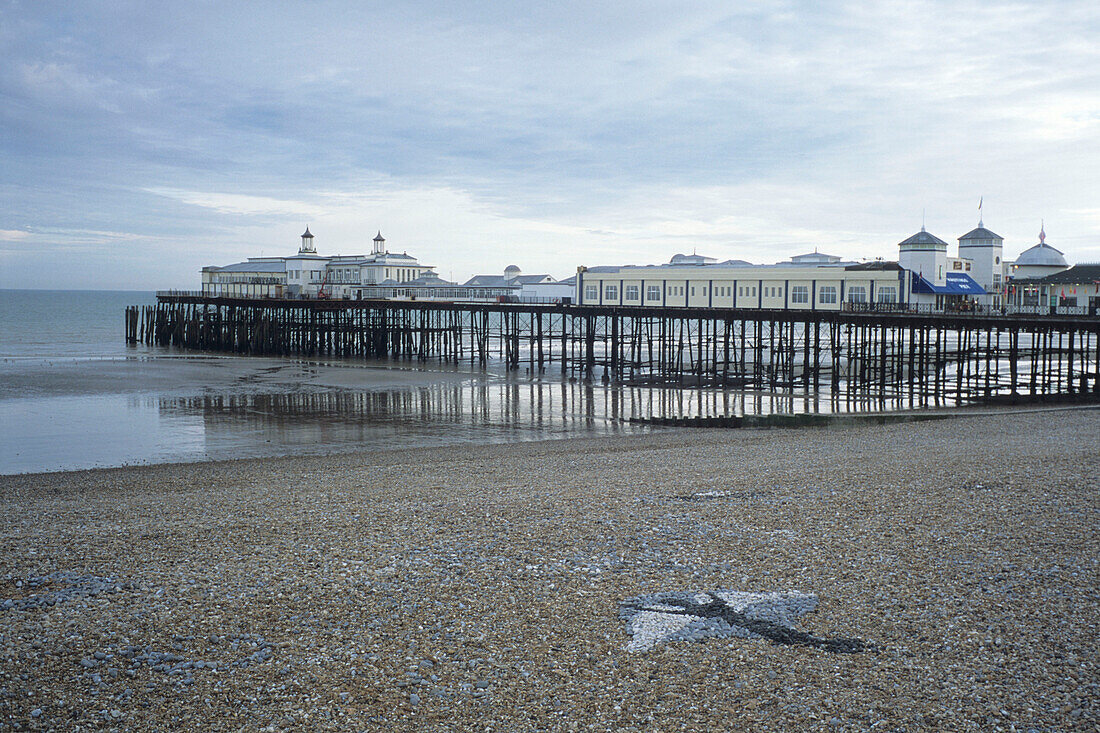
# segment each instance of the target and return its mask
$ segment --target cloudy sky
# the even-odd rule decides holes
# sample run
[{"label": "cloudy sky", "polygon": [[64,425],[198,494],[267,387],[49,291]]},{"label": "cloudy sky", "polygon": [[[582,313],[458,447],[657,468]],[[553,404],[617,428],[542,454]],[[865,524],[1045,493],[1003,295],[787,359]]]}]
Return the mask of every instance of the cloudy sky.
[{"label": "cloudy sky", "polygon": [[1051,243],[1074,261],[1100,260],[1100,3],[1091,2],[700,2],[307,2],[0,2],[0,287],[144,289],[197,287],[200,266],[293,252],[307,223],[321,253],[357,253],[381,229],[392,251],[409,251],[453,280],[509,265],[565,277],[584,265],[662,262],[678,251],[769,263],[813,249],[853,258],[896,257],[896,243],[922,226],[950,242],[976,225],[981,197],[986,225],[1003,236],[1009,259],[1035,242],[1042,219]]}]

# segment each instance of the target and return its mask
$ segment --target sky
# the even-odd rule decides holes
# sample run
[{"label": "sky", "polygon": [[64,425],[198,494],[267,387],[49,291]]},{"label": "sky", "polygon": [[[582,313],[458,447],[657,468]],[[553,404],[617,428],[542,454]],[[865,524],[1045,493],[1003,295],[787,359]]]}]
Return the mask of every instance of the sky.
[{"label": "sky", "polygon": [[769,264],[814,249],[852,259],[897,258],[897,243],[922,227],[952,244],[979,221],[1005,238],[1006,260],[1037,242],[1040,226],[1071,262],[1100,261],[1100,3],[1092,2],[706,2],[311,2],[0,2],[0,288],[198,289],[200,267],[295,252],[307,224],[320,254],[366,253],[380,229],[391,251],[406,251],[454,281],[517,264],[524,272],[569,277],[578,265],[651,264],[683,251]]}]

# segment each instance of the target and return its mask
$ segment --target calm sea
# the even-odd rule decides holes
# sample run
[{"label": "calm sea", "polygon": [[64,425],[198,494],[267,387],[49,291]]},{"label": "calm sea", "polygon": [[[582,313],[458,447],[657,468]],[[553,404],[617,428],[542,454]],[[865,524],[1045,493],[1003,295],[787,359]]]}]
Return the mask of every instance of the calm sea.
[{"label": "calm sea", "polygon": [[633,418],[878,410],[881,403],[832,404],[830,398],[705,389],[607,385],[564,380],[552,371],[542,376],[422,362],[252,357],[191,352],[159,347],[127,345],[124,341],[124,308],[156,301],[153,292],[0,290],[0,474],[6,474],[139,464],[446,445],[520,441],[644,432],[649,428],[629,422]]},{"label": "calm sea", "polygon": [[195,353],[157,347],[127,345],[124,340],[124,308],[156,302],[153,292],[0,290],[0,474],[6,474],[139,464],[489,442],[508,442],[639,431],[619,418],[624,402],[597,388],[549,380],[531,380],[439,365],[259,358]]},{"label": "calm sea", "polygon": [[134,352],[126,346],[124,339],[124,308],[128,305],[155,304],[155,293],[136,291],[78,291],[0,290],[0,357],[8,358],[69,357],[91,358],[120,356]]}]

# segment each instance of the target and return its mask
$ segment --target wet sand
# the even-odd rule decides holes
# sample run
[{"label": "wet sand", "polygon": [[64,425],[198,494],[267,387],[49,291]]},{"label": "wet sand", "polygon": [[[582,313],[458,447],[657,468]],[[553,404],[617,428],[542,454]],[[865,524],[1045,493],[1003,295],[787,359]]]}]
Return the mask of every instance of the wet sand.
[{"label": "wet sand", "polygon": [[[1093,730],[1100,721],[1095,633],[1100,624],[1100,412],[1069,409],[885,426],[773,431],[674,431],[630,437],[143,467],[0,478],[0,621],[4,719],[44,728],[267,730],[906,730],[939,729]],[[814,636],[867,641],[858,654],[747,639],[682,640],[634,653],[619,613],[622,600],[646,594],[710,589],[812,592],[821,602],[796,625]]]},{"label": "wet sand", "polygon": [[81,359],[77,358],[48,358],[5,359],[0,362],[0,399],[80,395],[151,393],[176,396],[217,393],[227,395],[267,392],[290,393],[333,389],[382,390],[467,381],[480,376],[467,370],[437,365],[417,365],[413,368],[369,363],[239,356],[155,355],[144,354],[126,358]]}]

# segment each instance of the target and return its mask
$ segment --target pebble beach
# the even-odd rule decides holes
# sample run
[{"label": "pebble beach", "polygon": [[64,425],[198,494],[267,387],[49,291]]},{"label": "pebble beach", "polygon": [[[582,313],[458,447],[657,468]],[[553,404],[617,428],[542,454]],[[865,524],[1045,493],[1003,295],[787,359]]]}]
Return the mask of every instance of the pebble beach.
[{"label": "pebble beach", "polygon": [[[659,430],[645,435],[150,466],[0,477],[0,730],[456,730],[460,731],[945,730],[1059,731],[1100,729],[1100,410],[1085,408],[987,414],[927,422],[786,430]],[[773,596],[799,600],[798,612],[775,616],[818,645],[773,641],[712,618],[694,632],[636,642],[623,604]]]}]

